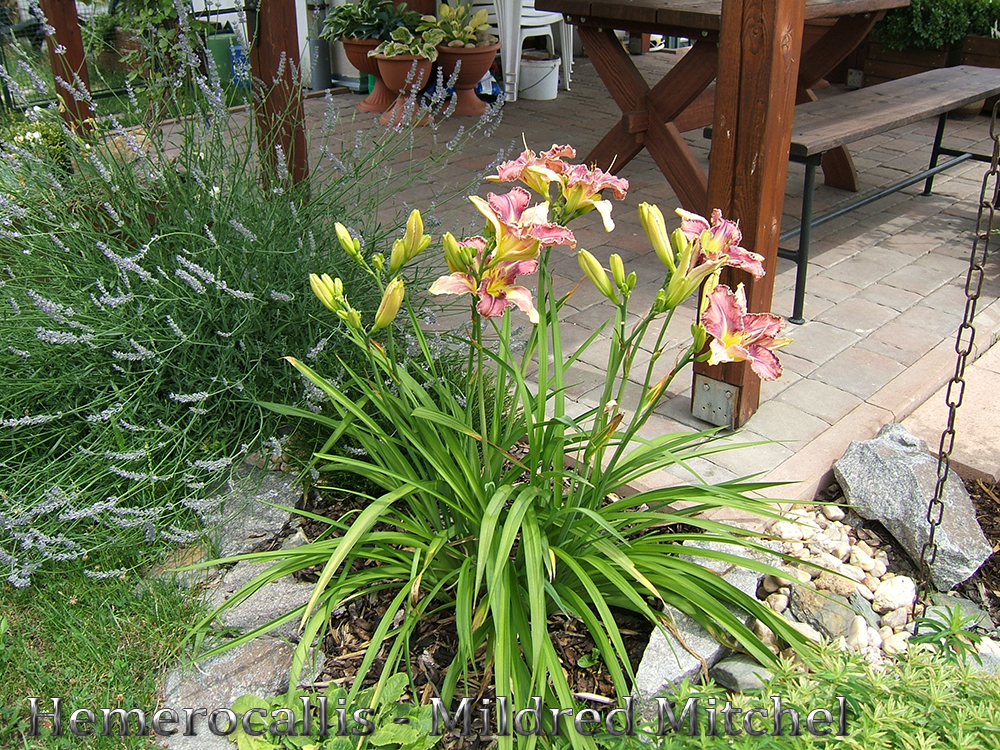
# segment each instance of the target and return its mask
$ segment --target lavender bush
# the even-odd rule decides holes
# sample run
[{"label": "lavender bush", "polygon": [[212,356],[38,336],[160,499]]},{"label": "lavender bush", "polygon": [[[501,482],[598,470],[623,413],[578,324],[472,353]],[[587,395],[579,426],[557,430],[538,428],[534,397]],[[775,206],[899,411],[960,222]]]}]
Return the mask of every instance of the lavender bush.
[{"label": "lavender bush", "polygon": [[[81,138],[65,131],[70,165],[26,141],[0,143],[0,392],[0,574],[15,586],[28,586],[32,575],[46,565],[74,563],[98,577],[122,573],[118,558],[123,550],[147,550],[159,540],[186,541],[219,513],[219,496],[232,470],[253,449],[280,450],[283,431],[277,417],[253,407],[257,401],[296,402],[318,410],[317,391],[289,372],[281,357],[292,354],[335,371],[343,351],[327,323],[318,323],[304,267],[332,268],[351,283],[358,309],[374,312],[380,293],[338,249],[334,221],[348,225],[366,249],[379,246],[406,221],[407,206],[385,209],[386,198],[415,180],[425,180],[476,130],[435,148],[436,128],[408,131],[365,130],[338,121],[336,101],[330,100],[321,133],[320,161],[308,180],[293,186],[280,148],[275,155],[277,177],[262,188],[252,116],[228,112],[214,70],[206,80],[193,52],[172,73],[179,85],[195,91],[195,117],[129,130],[94,103],[99,128],[93,137]],[[54,111],[32,110],[27,115],[51,128],[59,120]],[[413,148],[427,146],[429,157],[411,162]],[[65,90],[82,99],[90,95],[76,84]],[[142,114],[132,96],[129,120]]]}]

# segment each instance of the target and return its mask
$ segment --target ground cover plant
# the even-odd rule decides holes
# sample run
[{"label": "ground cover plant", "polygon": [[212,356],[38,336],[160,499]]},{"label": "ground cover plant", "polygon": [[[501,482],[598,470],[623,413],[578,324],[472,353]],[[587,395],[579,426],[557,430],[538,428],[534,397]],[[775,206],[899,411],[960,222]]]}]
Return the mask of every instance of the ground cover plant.
[{"label": "ground cover plant", "polygon": [[[917,649],[902,655],[889,668],[875,668],[859,656],[828,643],[818,646],[809,671],[796,659],[778,659],[762,688],[734,695],[710,680],[698,685],[684,680],[668,700],[677,722],[676,729],[666,714],[661,726],[651,705],[652,717],[636,709],[631,735],[622,720],[615,727],[618,737],[591,723],[583,726],[596,732],[594,743],[602,750],[712,750],[718,747],[771,750],[840,747],[858,750],[978,750],[1000,746],[1000,723],[987,708],[1000,704],[1000,679],[974,671],[969,664],[940,660],[940,652]],[[388,706],[367,716],[370,728],[348,718],[348,730],[369,731],[368,743],[393,750],[424,750],[431,746],[446,747],[456,739],[454,735],[432,736],[433,722],[431,707],[404,703]],[[233,738],[240,750],[264,750],[295,746],[324,750],[348,750],[359,746],[362,738],[312,735],[291,738],[267,731],[268,724],[254,720],[253,728],[264,733],[254,738],[238,729]],[[302,732],[302,698],[308,695],[313,708],[324,694],[332,706],[343,698],[350,718],[355,707],[372,705],[372,691],[362,691],[356,703],[347,703],[347,691],[333,685],[324,692],[294,691],[294,695],[271,699],[245,695],[234,706],[242,710],[258,707],[271,711],[284,707],[294,713],[293,730]],[[780,736],[775,736],[774,697],[779,696],[782,710],[794,710],[800,719],[798,734],[794,736],[790,713],[783,716]],[[813,725],[828,737],[810,734],[805,720],[813,709],[830,709],[833,722]],[[389,704],[399,698],[405,675],[398,674],[388,680]],[[846,700],[846,736],[839,736],[839,696]],[[549,748],[568,748],[572,745],[566,735],[546,738]],[[750,710],[758,710],[750,725],[757,735],[744,732],[743,719]],[[727,702],[739,712],[732,712],[728,732],[721,712]],[[680,719],[686,704],[694,697],[698,709]],[[396,717],[409,719],[406,725],[394,724]],[[311,717],[310,729],[317,727],[317,716]]]},{"label": "ground cover plant", "polygon": [[[355,287],[358,308],[369,313],[379,305],[378,289],[337,248],[335,220],[348,225],[367,245],[375,245],[406,221],[406,211],[378,211],[397,191],[434,173],[475,129],[445,145],[434,146],[436,131],[361,130],[338,120],[333,101],[318,137],[325,140],[309,179],[293,185],[280,146],[273,156],[274,174],[262,182],[254,117],[229,112],[216,75],[206,77],[197,55],[179,55],[175,90],[196,90],[196,115],[132,130],[95,101],[96,129],[76,134],[67,130],[54,110],[27,109],[28,123],[2,144],[0,167],[0,321],[5,333],[0,351],[0,571],[11,586],[26,587],[37,570],[63,565],[83,569],[98,579],[123,573],[122,549],[133,549],[137,565],[158,543],[187,541],[219,513],[219,498],[231,471],[252,450],[278,450],[284,419],[252,405],[264,399],[308,404],[316,394],[279,359],[291,352],[310,362],[356,361],[317,316],[303,268],[315,263],[334,268]],[[56,151],[48,145],[53,128],[63,136]],[[168,101],[185,108],[191,99],[179,93]],[[139,101],[133,99],[131,115],[141,116]],[[113,550],[108,562],[101,559],[101,550]]]},{"label": "ground cover plant", "polygon": [[[639,432],[677,371],[695,358],[717,362],[748,360],[761,377],[779,377],[782,320],[770,314],[748,314],[742,290],[717,284],[720,269],[729,264],[762,276],[761,258],[740,247],[741,231],[715,211],[710,220],[680,210],[680,227],[669,233],[660,209],[643,203],[639,215],[664,269],[664,281],[651,308],[631,318],[630,300],[636,281],[615,254],[609,258],[610,276],[594,256],[577,245],[568,223],[595,209],[611,231],[611,201],[600,198],[603,189],[623,198],[628,182],[567,160],[576,153],[567,145],[539,154],[529,151],[501,166],[492,181],[524,183],[503,194],[469,198],[485,220],[482,234],[459,241],[448,232],[440,239],[449,272],[430,285],[430,295],[472,295],[468,328],[451,341],[466,357],[464,382],[442,376],[435,343],[423,334],[403,274],[432,243],[417,210],[410,215],[404,236],[371,255],[345,226],[337,227],[342,250],[383,292],[374,316],[357,308],[349,282],[320,272],[310,276],[314,292],[340,323],[337,330],[365,356],[364,368],[345,366],[335,379],[296,357],[288,361],[328,396],[328,409],[317,415],[289,405],[268,405],[283,414],[312,420],[330,431],[317,453],[318,470],[357,474],[379,488],[365,509],[328,522],[332,533],[300,547],[242,558],[277,562],[224,604],[230,607],[280,575],[315,566],[320,575],[309,603],[279,620],[302,619],[299,661],[336,609],[358,597],[382,593],[391,598],[352,685],[350,699],[356,699],[375,660],[385,663],[378,685],[409,664],[409,640],[419,619],[443,613],[455,619],[459,643],[454,659],[435,689],[448,706],[485,673],[496,692],[520,707],[538,695],[553,705],[572,706],[572,693],[547,628],[548,617],[558,612],[583,620],[622,699],[634,680],[612,607],[630,610],[666,629],[663,604],[675,606],[718,636],[769,663],[775,658],[733,611],[748,612],[805,652],[805,639],[773,612],[697,562],[709,558],[769,571],[771,567],[704,544],[715,541],[763,550],[744,530],[703,519],[701,512],[724,506],[770,514],[768,502],[748,495],[763,486],[747,480],[650,489],[621,498],[612,494],[652,472],[720,449],[714,431],[641,438]],[[561,246],[575,249],[583,272],[611,304],[607,327],[612,339],[606,383],[598,406],[578,416],[567,410],[565,391],[573,364],[588,346],[564,352],[559,335],[559,311],[567,298],[554,295],[548,263]],[[675,361],[661,361],[667,327],[677,307],[693,294],[701,294],[701,314],[688,347]],[[513,334],[515,306],[533,327],[520,347]],[[347,439],[358,455],[336,455],[330,449]],[[638,358],[647,332],[654,342],[648,360]],[[537,298],[520,280],[537,272]],[[393,329],[396,319],[408,321],[409,341]],[[592,748],[592,740],[574,734],[573,745]],[[258,635],[266,626],[231,641],[230,646]]]}]

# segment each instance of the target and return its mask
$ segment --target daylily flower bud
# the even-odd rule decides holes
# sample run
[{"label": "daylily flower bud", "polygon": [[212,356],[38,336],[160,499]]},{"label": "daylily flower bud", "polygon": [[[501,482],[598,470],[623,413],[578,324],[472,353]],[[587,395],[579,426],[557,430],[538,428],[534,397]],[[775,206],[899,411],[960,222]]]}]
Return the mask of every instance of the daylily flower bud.
[{"label": "daylily flower bud", "polygon": [[352,237],[346,227],[338,221],[335,225],[335,229],[340,245],[350,257],[359,263],[362,261],[360,249],[360,240]]},{"label": "daylily flower bud", "polygon": [[691,331],[693,338],[693,348],[696,353],[700,353],[705,346],[708,335],[704,325],[698,322],[692,324]]},{"label": "daylily flower bud", "polygon": [[394,273],[404,264],[428,247],[431,241],[431,237],[424,234],[424,225],[419,211],[415,209],[411,213],[408,220],[405,234],[403,239],[394,241],[392,252],[390,256],[390,273]]},{"label": "daylily flower bud", "polygon": [[634,271],[629,273],[627,280],[626,285],[628,292],[633,291],[636,285],[637,281],[637,276]]},{"label": "daylily flower bud", "polygon": [[314,293],[329,310],[336,312],[341,308],[337,298],[342,297],[342,283],[339,284],[340,294],[337,294],[339,279],[332,280],[327,273],[320,276],[316,274],[310,274],[309,278],[311,287]]},{"label": "daylily flower bud", "polygon": [[388,284],[383,295],[381,302],[375,317],[372,333],[385,327],[392,323],[398,313],[404,297],[405,291],[403,281],[397,277]]},{"label": "daylily flower bud", "polygon": [[654,312],[658,314],[665,312],[667,309],[667,295],[666,290],[661,288],[657,292],[656,299],[653,306]]},{"label": "daylily flower bud", "polygon": [[450,232],[446,232],[442,237],[442,243],[445,257],[448,267],[451,272],[463,272],[467,270],[462,249],[455,238]]},{"label": "daylily flower bud", "polygon": [[603,295],[613,302],[618,303],[618,296],[605,271],[596,257],[584,249],[578,250],[578,261],[581,268],[585,274],[594,284],[601,293]]},{"label": "daylily flower bud", "polygon": [[372,264],[375,268],[377,272],[381,274],[384,270],[385,266],[384,255],[381,253],[376,253],[372,258]]},{"label": "daylily flower bud", "polygon": [[348,306],[346,309],[341,309],[337,310],[337,315],[348,324],[349,327],[356,330],[361,330],[362,326],[360,314],[357,310]]},{"label": "daylily flower bud", "polygon": [[623,262],[621,258],[618,254],[614,253],[609,256],[609,264],[614,282],[619,289],[624,292],[627,291],[626,278]]},{"label": "daylily flower bud", "polygon": [[661,262],[673,271],[676,267],[674,261],[674,254],[669,245],[665,222],[661,211],[657,206],[642,202],[639,207],[640,220],[649,240]]}]

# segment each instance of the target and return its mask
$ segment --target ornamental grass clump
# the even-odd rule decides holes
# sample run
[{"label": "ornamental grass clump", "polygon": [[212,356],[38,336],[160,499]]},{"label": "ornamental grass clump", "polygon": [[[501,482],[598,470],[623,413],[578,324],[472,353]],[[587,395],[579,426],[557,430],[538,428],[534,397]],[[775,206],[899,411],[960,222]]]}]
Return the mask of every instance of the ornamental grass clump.
[{"label": "ornamental grass clump", "polygon": [[[405,273],[431,244],[418,212],[411,213],[405,234],[382,253],[365,259],[348,229],[338,231],[343,250],[383,293],[375,315],[360,310],[349,282],[326,273],[312,274],[313,291],[334,316],[337,331],[363,355],[364,367],[346,367],[339,383],[295,356],[287,360],[328,396],[331,409],[322,415],[272,403],[269,408],[325,426],[330,435],[315,457],[319,471],[356,473],[381,490],[363,511],[328,520],[332,533],[301,547],[252,556],[276,563],[225,603],[230,607],[275,578],[314,565],[321,571],[309,603],[280,619],[302,622],[298,664],[337,608],[359,596],[381,596],[387,607],[351,689],[355,699],[376,659],[383,664],[382,680],[409,661],[410,636],[420,618],[454,619],[459,647],[437,690],[447,705],[484,679],[519,708],[538,695],[554,706],[573,706],[573,696],[547,625],[556,612],[579,618],[589,630],[620,699],[630,694],[634,679],[613,609],[632,610],[663,629],[671,627],[663,605],[678,608],[723,640],[770,664],[774,657],[745,624],[750,614],[798,648],[805,640],[778,615],[696,561],[701,557],[773,572],[773,568],[709,544],[713,542],[764,550],[745,530],[704,519],[703,512],[725,507],[772,515],[767,502],[747,494],[765,485],[744,481],[647,489],[622,498],[614,493],[652,473],[722,449],[713,431],[644,437],[638,435],[676,373],[694,359],[721,362],[748,360],[763,378],[780,376],[781,318],[768,314],[748,314],[742,292],[717,284],[722,266],[737,266],[762,276],[761,257],[740,247],[741,231],[716,211],[710,220],[681,211],[681,227],[668,234],[659,209],[642,204],[643,225],[665,267],[664,282],[651,307],[629,328],[636,276],[613,254],[609,273],[594,255],[577,247],[569,222],[595,209],[612,230],[611,207],[602,190],[624,198],[627,181],[568,161],[576,152],[564,145],[539,154],[529,151],[501,166],[492,181],[524,183],[504,193],[469,199],[485,220],[483,234],[459,240],[446,232],[439,242],[449,272],[430,285],[431,295],[458,295],[471,301],[468,327],[454,342],[466,352],[465,382],[445,378],[417,319]],[[576,251],[583,271],[610,303],[611,344],[606,380],[598,406],[576,417],[567,410],[565,390],[571,370],[597,332],[575,351],[563,350],[559,332],[559,312],[568,297],[555,295],[550,267],[553,254]],[[676,361],[661,361],[666,330],[678,305],[702,286],[701,319],[693,327],[693,341]],[[405,319],[418,342],[416,357],[402,358],[395,320]],[[513,318],[523,316],[534,326],[522,351],[513,345]],[[647,334],[654,337],[653,355],[637,377],[637,353]],[[335,455],[328,448],[346,438],[363,450],[363,457]],[[575,746],[592,748],[592,740],[570,732]],[[533,363],[538,368],[534,384],[526,376]],[[621,405],[628,399],[639,406],[629,413]],[[361,398],[346,394],[348,383]]]},{"label": "ornamental grass clump", "polygon": [[[367,316],[378,308],[380,289],[352,260],[340,253],[334,221],[350,227],[365,258],[406,221],[407,211],[393,203],[396,192],[435,173],[475,130],[437,146],[436,131],[365,129],[338,120],[335,98],[330,98],[310,178],[293,184],[287,155],[276,145],[267,180],[256,148],[259,138],[253,114],[229,112],[213,69],[207,80],[195,55],[181,55],[165,115],[195,107],[197,115],[131,130],[94,100],[95,131],[80,135],[64,129],[55,110],[27,110],[43,132],[60,127],[66,150],[57,153],[16,137],[0,144],[0,403],[0,576],[15,586],[27,586],[34,572],[60,565],[83,566],[94,576],[120,575],[119,556],[135,566],[160,543],[188,541],[220,514],[220,493],[250,451],[278,452],[293,424],[253,404],[275,400],[320,410],[323,393],[290,373],[280,357],[291,354],[330,371],[364,362],[317,314],[302,267],[320,266],[345,279],[356,307]],[[134,97],[126,118],[143,116]],[[428,156],[411,160],[414,147]]]}]

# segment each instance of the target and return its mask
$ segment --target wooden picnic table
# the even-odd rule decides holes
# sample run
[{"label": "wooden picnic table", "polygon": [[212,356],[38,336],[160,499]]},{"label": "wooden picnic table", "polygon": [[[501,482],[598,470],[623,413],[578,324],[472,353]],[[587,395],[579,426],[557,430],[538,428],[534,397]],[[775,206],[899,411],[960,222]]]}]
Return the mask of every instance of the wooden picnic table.
[{"label": "wooden picnic table", "polygon": [[[616,173],[644,148],[650,153],[686,209],[703,213],[708,210],[708,180],[680,133],[712,123],[712,92],[706,91],[718,73],[722,22],[722,0],[536,0],[536,8],[559,12],[578,29],[589,58],[622,112],[621,123],[612,128],[588,155],[586,161]],[[796,104],[816,99],[811,89],[856,48],[887,9],[909,5],[909,0],[805,0],[804,19],[836,19],[823,36],[800,56],[796,86]],[[647,83],[616,36],[615,30],[688,37],[694,46],[652,87]],[[823,166],[827,184],[857,191],[857,175],[846,147],[830,151],[824,158]],[[802,28],[785,31],[801,39]]]}]

